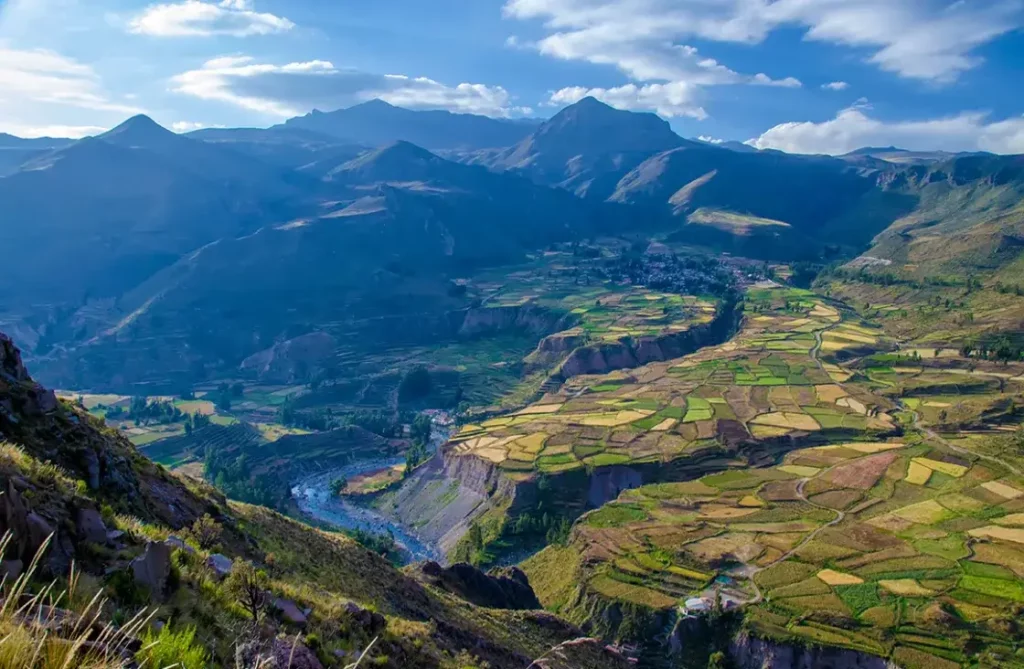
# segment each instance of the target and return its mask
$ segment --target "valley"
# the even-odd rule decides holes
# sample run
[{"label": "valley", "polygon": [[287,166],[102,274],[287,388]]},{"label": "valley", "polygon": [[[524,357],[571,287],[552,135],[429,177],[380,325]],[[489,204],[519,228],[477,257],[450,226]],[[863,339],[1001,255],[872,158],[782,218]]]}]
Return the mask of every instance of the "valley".
[{"label": "valley", "polygon": [[[345,667],[369,643],[381,643],[374,666],[443,669],[538,667],[564,654],[568,667],[761,668],[761,657],[797,658],[771,666],[1015,667],[1024,658],[1024,281],[1020,280],[1024,171],[1020,156],[866,150],[836,157],[795,155],[683,139],[656,115],[622,111],[587,97],[539,123],[405,110],[378,101],[335,112],[314,112],[268,129],[211,128],[179,136],[140,116],[98,137],[32,149],[0,176],[11,223],[0,224],[0,244],[24,249],[1,276],[1,330],[0,430],[4,520],[18,543],[5,554],[4,569],[22,569],[39,549],[54,579],[75,559],[119,620],[156,593],[154,616],[198,636],[210,666],[232,666],[233,638],[248,634],[266,646],[291,634],[323,666]],[[251,613],[231,592],[232,571],[247,560],[261,574]],[[135,564],[167,550],[167,578],[143,583]],[[37,518],[54,531],[53,545],[42,544]]]}]

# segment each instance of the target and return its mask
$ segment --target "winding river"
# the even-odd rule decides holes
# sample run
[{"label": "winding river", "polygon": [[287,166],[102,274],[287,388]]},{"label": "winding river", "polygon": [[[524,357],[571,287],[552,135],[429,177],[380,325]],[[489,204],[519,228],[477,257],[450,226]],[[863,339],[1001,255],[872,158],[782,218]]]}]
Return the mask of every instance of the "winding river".
[{"label": "winding river", "polygon": [[[421,541],[411,529],[384,516],[372,508],[356,504],[341,496],[333,495],[330,490],[331,482],[342,477],[349,478],[401,464],[405,458],[393,458],[366,460],[310,476],[293,486],[291,494],[302,512],[328,526],[343,530],[362,530],[376,534],[391,534],[409,561],[433,560],[443,562],[443,555],[438,546]],[[450,430],[435,423],[430,442],[430,448],[433,453],[450,438]]]}]

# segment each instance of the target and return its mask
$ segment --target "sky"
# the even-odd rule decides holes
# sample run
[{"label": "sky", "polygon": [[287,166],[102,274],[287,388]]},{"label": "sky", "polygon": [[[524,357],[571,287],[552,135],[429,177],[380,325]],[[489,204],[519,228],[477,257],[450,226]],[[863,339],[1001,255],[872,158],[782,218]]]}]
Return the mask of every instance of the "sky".
[{"label": "sky", "polygon": [[376,98],[413,109],[442,109],[506,118],[547,117],[588,94],[619,108],[659,113],[680,135],[714,141],[733,140],[792,152],[841,154],[864,146],[899,146],[907,149],[1024,153],[1024,0],[165,0],[0,0],[0,131],[21,136],[83,136],[100,132],[139,112],[179,132],[205,127],[269,126],[316,108],[328,111]]}]

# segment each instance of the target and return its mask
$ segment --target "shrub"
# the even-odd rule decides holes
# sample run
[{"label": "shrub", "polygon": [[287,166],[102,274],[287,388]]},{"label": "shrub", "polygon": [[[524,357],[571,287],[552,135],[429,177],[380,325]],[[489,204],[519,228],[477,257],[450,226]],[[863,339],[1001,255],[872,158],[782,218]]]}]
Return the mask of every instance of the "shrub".
[{"label": "shrub", "polygon": [[211,658],[208,652],[202,645],[195,642],[195,628],[191,626],[179,631],[171,631],[170,625],[165,625],[157,634],[148,629],[142,640],[143,648],[136,654],[136,659],[146,667],[167,667],[174,666],[183,669],[204,669]]}]

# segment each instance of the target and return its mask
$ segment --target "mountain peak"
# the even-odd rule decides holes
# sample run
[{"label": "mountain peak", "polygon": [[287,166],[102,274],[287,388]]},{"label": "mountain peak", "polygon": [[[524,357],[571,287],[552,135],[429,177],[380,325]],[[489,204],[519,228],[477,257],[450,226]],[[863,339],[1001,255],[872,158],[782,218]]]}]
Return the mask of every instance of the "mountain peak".
[{"label": "mountain peak", "polygon": [[112,140],[137,144],[144,143],[148,141],[163,139],[174,134],[154,121],[143,113],[130,118],[109,131],[98,137],[104,140]]}]

